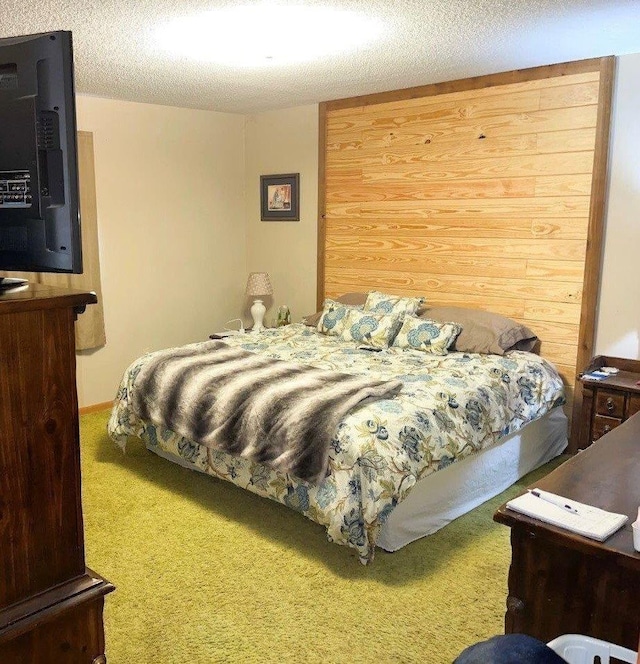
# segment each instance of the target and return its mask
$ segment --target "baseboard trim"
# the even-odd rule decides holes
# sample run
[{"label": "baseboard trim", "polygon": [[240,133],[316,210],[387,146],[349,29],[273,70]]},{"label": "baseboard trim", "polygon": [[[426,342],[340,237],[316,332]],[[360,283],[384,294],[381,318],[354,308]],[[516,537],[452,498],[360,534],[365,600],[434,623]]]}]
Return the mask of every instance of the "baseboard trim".
[{"label": "baseboard trim", "polygon": [[100,411],[112,408],[113,404],[113,401],[105,402],[79,408],[79,414],[82,415]]}]

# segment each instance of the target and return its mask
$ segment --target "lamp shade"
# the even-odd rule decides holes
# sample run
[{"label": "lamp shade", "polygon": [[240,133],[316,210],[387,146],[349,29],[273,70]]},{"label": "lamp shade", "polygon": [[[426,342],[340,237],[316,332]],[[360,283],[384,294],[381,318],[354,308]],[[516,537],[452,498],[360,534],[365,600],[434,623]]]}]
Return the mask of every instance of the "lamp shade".
[{"label": "lamp shade", "polygon": [[264,272],[253,272],[249,274],[246,289],[246,295],[256,297],[270,295],[274,294],[268,273]]}]

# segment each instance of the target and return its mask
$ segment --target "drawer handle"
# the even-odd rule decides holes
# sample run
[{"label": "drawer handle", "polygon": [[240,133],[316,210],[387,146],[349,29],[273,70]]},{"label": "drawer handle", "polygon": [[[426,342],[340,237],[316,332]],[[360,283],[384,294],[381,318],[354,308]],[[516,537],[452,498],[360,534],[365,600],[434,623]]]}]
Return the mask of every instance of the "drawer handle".
[{"label": "drawer handle", "polygon": [[605,434],[611,431],[611,426],[609,425],[605,425],[602,430],[603,434]]},{"label": "drawer handle", "polygon": [[606,408],[609,413],[613,412],[615,408],[615,404],[612,398],[608,396],[606,403]]}]

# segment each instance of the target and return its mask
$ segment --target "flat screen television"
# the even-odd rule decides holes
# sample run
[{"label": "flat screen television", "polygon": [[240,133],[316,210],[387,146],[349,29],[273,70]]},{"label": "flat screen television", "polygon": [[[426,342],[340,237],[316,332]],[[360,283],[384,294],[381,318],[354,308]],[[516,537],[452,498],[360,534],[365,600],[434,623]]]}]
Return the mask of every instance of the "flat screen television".
[{"label": "flat screen television", "polygon": [[[57,31],[45,33],[0,39],[0,270],[11,271],[82,273],[82,262],[77,173],[77,151],[74,76],[71,31]],[[14,285],[12,280],[0,278],[0,288]]]}]

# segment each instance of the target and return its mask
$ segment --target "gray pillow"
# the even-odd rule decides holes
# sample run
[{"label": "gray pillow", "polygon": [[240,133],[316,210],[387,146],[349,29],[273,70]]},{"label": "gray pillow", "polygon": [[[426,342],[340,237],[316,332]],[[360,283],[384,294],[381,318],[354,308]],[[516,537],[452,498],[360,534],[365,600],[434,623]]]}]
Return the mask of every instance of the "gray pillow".
[{"label": "gray pillow", "polygon": [[455,322],[462,326],[462,330],[456,339],[451,349],[457,351],[479,353],[488,353],[501,355],[510,350],[534,351],[539,341],[537,337],[528,327],[499,314],[482,310],[451,306],[429,307],[420,313],[420,317],[434,320],[440,322]]}]

